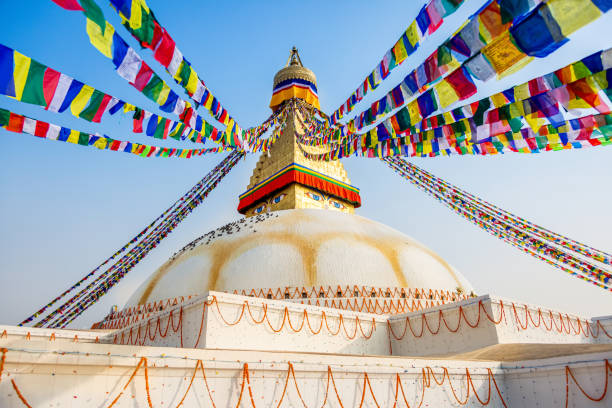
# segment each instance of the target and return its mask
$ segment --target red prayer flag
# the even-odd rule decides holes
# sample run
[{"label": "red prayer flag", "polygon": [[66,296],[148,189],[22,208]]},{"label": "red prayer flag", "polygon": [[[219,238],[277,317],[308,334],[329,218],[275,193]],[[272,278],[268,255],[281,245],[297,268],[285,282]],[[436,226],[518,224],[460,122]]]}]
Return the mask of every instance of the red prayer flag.
[{"label": "red prayer flag", "polygon": [[175,43],[164,28],[161,38],[161,42],[154,54],[154,58],[159,62],[165,67],[168,67],[172,59],[174,53],[175,47]]},{"label": "red prayer flag", "polygon": [[460,100],[466,99],[473,95],[477,92],[477,88],[463,67],[456,70],[446,77],[445,80],[451,85],[458,95]]},{"label": "red prayer flag", "polygon": [[11,112],[10,114],[8,126],[7,124],[6,129],[13,132],[21,133],[23,129],[24,121],[24,116],[15,114]]},{"label": "red prayer flag", "polygon": [[55,3],[61,7],[67,10],[78,11],[84,11],[84,9],[82,8],[77,0],[51,0]]},{"label": "red prayer flag", "polygon": [[140,69],[136,77],[136,78],[132,84],[134,87],[140,91],[142,91],[148,83],[153,73],[152,69],[143,61]]},{"label": "red prayer flag", "polygon": [[106,94],[105,94],[99,107],[92,120],[93,121],[91,122],[100,123],[102,115],[103,115],[111,99],[112,99],[110,95]]},{"label": "red prayer flag", "polygon": [[46,107],[47,109],[52,100],[60,78],[61,74],[53,69],[47,67],[44,74],[43,81],[43,92],[46,103]]},{"label": "red prayer flag", "polygon": [[144,114],[140,114],[140,116],[138,119],[135,114],[134,116],[133,123],[133,132],[136,133],[142,133],[143,131],[143,126]]},{"label": "red prayer flag", "polygon": [[436,8],[435,4],[436,3],[432,2],[426,7],[426,11],[431,21],[431,22],[428,28],[428,31],[430,34],[434,32],[439,28],[443,21],[442,17]]},{"label": "red prayer flag", "polygon": [[42,138],[46,137],[49,127],[49,123],[41,121],[37,121],[34,134],[36,135],[34,136],[42,137]]}]

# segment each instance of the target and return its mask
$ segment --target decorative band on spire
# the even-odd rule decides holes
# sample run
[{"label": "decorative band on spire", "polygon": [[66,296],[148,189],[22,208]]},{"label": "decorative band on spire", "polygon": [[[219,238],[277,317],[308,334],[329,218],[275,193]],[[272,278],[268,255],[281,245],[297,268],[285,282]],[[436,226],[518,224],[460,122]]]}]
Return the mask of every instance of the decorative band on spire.
[{"label": "decorative band on spire", "polygon": [[357,208],[361,206],[361,201],[358,188],[331,177],[295,163],[292,163],[256,185],[244,193],[240,195],[240,200],[238,208],[239,213],[243,213],[256,202],[293,183],[298,183],[313,188],[351,203]]},{"label": "decorative band on spire", "polygon": [[290,99],[295,98],[302,99],[319,110],[320,108],[317,89],[315,83],[301,78],[291,78],[279,82],[279,83],[274,86],[272,98],[270,103],[270,107],[273,111],[284,102]]}]

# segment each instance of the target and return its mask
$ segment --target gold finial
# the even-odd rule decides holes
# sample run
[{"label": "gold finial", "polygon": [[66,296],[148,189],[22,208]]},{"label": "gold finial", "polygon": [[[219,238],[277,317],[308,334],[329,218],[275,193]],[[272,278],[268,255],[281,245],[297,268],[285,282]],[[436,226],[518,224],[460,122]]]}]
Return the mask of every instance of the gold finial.
[{"label": "gold finial", "polygon": [[294,45],[291,51],[290,50],[290,55],[287,61],[286,67],[293,66],[298,66],[303,67],[303,65],[300,58],[299,53],[296,47]]}]

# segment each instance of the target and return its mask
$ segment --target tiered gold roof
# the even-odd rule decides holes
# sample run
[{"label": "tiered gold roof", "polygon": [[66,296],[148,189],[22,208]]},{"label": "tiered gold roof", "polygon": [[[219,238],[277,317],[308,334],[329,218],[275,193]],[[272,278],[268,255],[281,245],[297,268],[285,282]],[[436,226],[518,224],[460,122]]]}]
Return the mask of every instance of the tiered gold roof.
[{"label": "tiered gold roof", "polygon": [[[347,185],[351,183],[346,171],[340,161],[314,161],[305,158],[296,139],[297,134],[305,131],[298,118],[299,113],[295,108],[287,116],[285,130],[268,152],[261,155],[254,170],[247,188],[247,192],[272,177],[285,168],[294,164],[303,167]],[[248,217],[261,213],[280,210],[304,208],[313,208],[335,210],[350,213],[354,212],[355,205],[348,201],[298,182],[294,182],[257,201],[243,212]],[[316,78],[313,72],[302,65],[298,52],[294,47],[285,68],[281,69],[274,77],[274,85],[287,79],[298,78],[305,79],[316,84]],[[312,153],[324,152],[324,148],[301,146],[305,151]]]}]

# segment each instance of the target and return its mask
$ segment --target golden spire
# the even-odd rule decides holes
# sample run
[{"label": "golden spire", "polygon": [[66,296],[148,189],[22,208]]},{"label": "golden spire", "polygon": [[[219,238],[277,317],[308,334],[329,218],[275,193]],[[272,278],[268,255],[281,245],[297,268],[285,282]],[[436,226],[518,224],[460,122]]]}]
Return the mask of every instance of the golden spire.
[{"label": "golden spire", "polygon": [[[339,161],[315,161],[304,158],[301,148],[312,154],[324,152],[325,148],[298,145],[297,134],[303,134],[305,129],[302,124],[304,120],[297,108],[293,107],[287,114],[284,131],[268,152],[262,153],[253,172],[246,192],[240,196],[239,211],[249,217],[260,213],[281,210],[303,208],[325,209],[353,213],[355,208],[360,206],[359,190],[351,185],[345,169]],[[303,99],[312,106],[316,106],[302,93],[298,93],[304,88],[304,81],[311,82],[316,92],[316,78],[313,72],[303,66],[295,46],[291,51],[286,67],[280,70],[274,77],[273,103],[279,93],[276,89],[281,84],[286,95],[276,99],[281,103],[270,104],[276,109],[289,99],[296,98]],[[295,83],[296,90],[291,91],[292,79],[303,80]],[[318,109],[318,97],[316,103]]]}]

